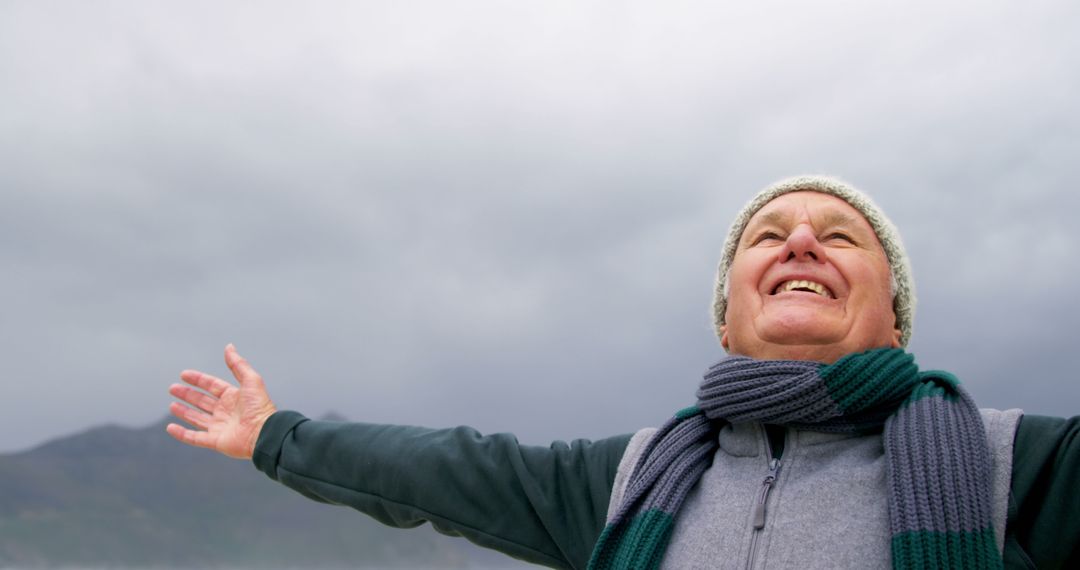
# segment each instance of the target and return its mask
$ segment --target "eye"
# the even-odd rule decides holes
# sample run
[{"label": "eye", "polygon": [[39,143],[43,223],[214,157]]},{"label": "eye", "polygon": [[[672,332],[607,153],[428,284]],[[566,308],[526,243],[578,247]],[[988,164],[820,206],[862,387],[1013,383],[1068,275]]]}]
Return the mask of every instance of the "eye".
[{"label": "eye", "polygon": [[824,241],[829,241],[840,240],[845,241],[851,245],[855,245],[855,240],[846,234],[841,232],[833,232],[825,237]]},{"label": "eye", "polygon": [[764,242],[773,240],[782,241],[782,239],[779,235],[774,232],[770,231],[765,231],[755,237],[751,244],[752,245],[756,245],[760,244]]}]

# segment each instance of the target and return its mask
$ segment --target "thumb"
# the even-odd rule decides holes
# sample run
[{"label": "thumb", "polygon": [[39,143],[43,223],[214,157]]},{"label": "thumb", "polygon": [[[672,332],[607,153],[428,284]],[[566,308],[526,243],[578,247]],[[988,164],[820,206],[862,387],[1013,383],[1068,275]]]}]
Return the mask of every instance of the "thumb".
[{"label": "thumb", "polygon": [[241,386],[261,386],[262,382],[261,376],[253,369],[246,359],[239,355],[234,345],[230,343],[225,350],[225,360],[227,365]]}]

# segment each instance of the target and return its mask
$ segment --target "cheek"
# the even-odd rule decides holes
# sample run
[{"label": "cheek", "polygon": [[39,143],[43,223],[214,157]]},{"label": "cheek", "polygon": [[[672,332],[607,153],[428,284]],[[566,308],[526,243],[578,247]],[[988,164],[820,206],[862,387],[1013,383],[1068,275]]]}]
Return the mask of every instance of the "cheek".
[{"label": "cheek", "polygon": [[726,314],[727,316],[726,320],[729,324],[734,321],[739,323],[739,317],[744,317],[755,312],[755,310],[761,306],[761,301],[756,292],[745,285],[741,286],[736,286],[735,289],[739,293],[733,293],[729,295]]},{"label": "cheek", "polygon": [[864,276],[865,282],[872,284],[864,290],[864,297],[860,303],[862,312],[871,320],[877,323],[887,323],[892,324],[895,320],[895,315],[893,309],[893,299],[891,282],[887,273],[883,279],[880,273],[874,272]]},{"label": "cheek", "polygon": [[762,279],[768,264],[748,253],[744,253],[736,257],[727,275],[727,290],[730,303],[735,298],[733,291],[746,292],[756,292],[758,283]]}]

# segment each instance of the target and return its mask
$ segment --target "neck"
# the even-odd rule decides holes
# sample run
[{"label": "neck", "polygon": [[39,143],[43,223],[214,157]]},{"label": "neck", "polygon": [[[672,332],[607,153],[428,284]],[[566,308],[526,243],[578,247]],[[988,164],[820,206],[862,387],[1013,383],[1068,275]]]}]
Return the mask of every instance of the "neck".
[{"label": "neck", "polygon": [[825,364],[830,364],[851,352],[856,352],[829,345],[766,345],[752,350],[742,351],[730,350],[729,354],[749,357],[760,360],[793,360],[819,362]]}]

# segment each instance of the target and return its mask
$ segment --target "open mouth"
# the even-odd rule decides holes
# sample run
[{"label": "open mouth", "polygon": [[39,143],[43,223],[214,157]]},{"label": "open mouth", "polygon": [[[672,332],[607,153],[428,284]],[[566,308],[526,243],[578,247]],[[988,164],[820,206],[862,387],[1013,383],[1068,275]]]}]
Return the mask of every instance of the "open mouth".
[{"label": "open mouth", "polygon": [[822,284],[813,281],[803,280],[790,280],[779,283],[771,294],[775,295],[779,293],[797,291],[801,292],[814,293],[828,299],[834,298],[833,293],[826,287]]}]

